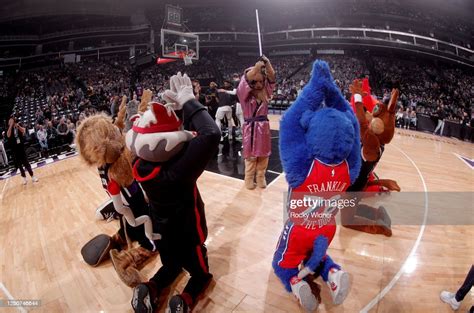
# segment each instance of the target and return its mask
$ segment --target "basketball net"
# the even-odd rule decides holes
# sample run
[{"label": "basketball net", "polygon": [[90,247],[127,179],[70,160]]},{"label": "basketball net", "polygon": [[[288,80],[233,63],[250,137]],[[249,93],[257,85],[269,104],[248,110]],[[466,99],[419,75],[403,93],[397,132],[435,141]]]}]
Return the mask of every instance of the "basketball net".
[{"label": "basketball net", "polygon": [[197,54],[192,50],[190,50],[186,53],[188,54],[183,54],[183,58],[185,66],[193,65],[192,64],[192,58]]}]

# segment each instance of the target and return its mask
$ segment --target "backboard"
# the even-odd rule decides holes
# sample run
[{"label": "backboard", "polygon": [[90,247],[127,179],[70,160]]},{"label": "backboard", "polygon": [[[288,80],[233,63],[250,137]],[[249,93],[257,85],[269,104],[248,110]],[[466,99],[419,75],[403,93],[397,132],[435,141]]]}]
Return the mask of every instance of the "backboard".
[{"label": "backboard", "polygon": [[191,50],[195,52],[192,60],[199,60],[199,38],[197,35],[166,29],[161,29],[161,39],[162,53],[163,57],[168,58],[183,58],[183,54],[189,55]]}]

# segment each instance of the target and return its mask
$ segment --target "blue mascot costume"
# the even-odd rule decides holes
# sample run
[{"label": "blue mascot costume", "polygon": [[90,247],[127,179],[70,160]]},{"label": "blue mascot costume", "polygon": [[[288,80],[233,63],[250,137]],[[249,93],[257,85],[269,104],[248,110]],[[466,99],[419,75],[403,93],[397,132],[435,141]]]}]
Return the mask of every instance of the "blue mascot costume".
[{"label": "blue mascot costume", "polygon": [[[305,310],[310,311],[316,310],[319,304],[305,277],[310,273],[319,273],[330,288],[334,304],[341,304],[347,296],[349,289],[349,275],[325,253],[336,231],[335,216],[341,206],[329,204],[334,202],[321,202],[321,198],[330,201],[342,201],[341,196],[358,176],[361,167],[359,124],[348,102],[344,99],[330,74],[330,70],[326,62],[317,60],[313,65],[312,77],[295,102],[283,116],[280,126],[280,155],[289,186],[288,205],[288,219],[281,234],[273,260],[273,268],[288,292],[292,292]],[[297,210],[304,199],[319,199],[318,206],[313,202],[301,212]]]}]

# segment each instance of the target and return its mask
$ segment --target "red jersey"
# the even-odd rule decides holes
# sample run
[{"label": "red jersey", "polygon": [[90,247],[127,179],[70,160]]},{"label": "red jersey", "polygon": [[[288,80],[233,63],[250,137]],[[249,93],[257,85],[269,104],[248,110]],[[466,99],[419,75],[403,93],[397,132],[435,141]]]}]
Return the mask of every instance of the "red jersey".
[{"label": "red jersey", "polygon": [[320,228],[325,225],[335,223],[335,216],[337,212],[337,201],[340,197],[341,193],[345,192],[350,185],[350,177],[348,164],[345,160],[339,164],[333,165],[326,164],[315,158],[312,163],[305,181],[299,186],[295,188],[290,188],[289,193],[288,210],[290,219],[297,225],[302,225],[312,228],[316,226]]},{"label": "red jersey", "polygon": [[279,266],[286,268],[297,268],[300,263],[310,257],[312,252],[315,239],[320,235],[325,236],[330,244],[336,232],[335,216],[338,211],[338,205],[336,201],[340,198],[341,193],[345,192],[350,185],[350,177],[348,163],[344,161],[336,165],[328,165],[316,159],[312,163],[311,167],[305,180],[300,186],[292,189],[290,188],[288,200],[288,208],[289,218],[280,237],[274,257],[277,261]]}]

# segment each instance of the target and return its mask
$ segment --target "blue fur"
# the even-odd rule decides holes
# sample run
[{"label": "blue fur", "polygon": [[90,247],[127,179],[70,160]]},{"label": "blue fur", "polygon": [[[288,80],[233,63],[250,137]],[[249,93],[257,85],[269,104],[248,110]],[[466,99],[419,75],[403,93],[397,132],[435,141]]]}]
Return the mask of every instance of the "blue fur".
[{"label": "blue fur", "polygon": [[321,235],[319,235],[315,240],[314,242],[312,255],[311,256],[305,264],[305,266],[310,268],[314,273],[323,259],[326,254],[326,253],[328,246],[328,242],[327,238]]},{"label": "blue fur", "polygon": [[277,276],[281,281],[288,292],[291,292],[291,287],[290,282],[291,278],[298,275],[299,270],[296,268],[283,268],[278,265],[278,259],[274,257],[272,264],[274,271]]},{"label": "blue fur", "polygon": [[328,280],[329,271],[333,268],[335,268],[339,270],[341,269],[341,267],[333,261],[329,255],[326,255],[326,257],[324,261],[322,270],[321,271],[321,276],[324,281],[327,282]]},{"label": "blue fur", "polygon": [[349,165],[351,184],[355,181],[359,173],[361,164],[360,153],[360,134],[359,125],[354,113],[347,101],[343,98],[330,73],[327,62],[316,60],[313,65],[312,75],[310,80],[297,99],[284,115],[280,123],[280,155],[288,184],[293,188],[297,187],[303,183],[313,160],[318,159],[328,164],[338,164],[346,159]]},{"label": "blue fur", "polygon": [[[305,262],[305,266],[309,267],[314,272],[316,277],[320,275],[326,283],[328,280],[328,276],[330,269],[335,268],[340,270],[341,268],[338,264],[334,263],[330,256],[326,254],[328,246],[328,241],[326,237],[320,235],[315,239],[313,247],[313,252],[309,259]],[[287,291],[291,293],[291,286],[290,281],[292,277],[297,276],[299,272],[298,268],[283,268],[278,265],[278,262],[281,256],[276,253],[273,258],[272,265],[275,273],[282,283]]]},{"label": "blue fur", "polygon": [[[316,60],[313,65],[312,75],[310,80],[297,99],[284,115],[280,123],[280,155],[288,184],[293,188],[300,186],[305,180],[313,160],[317,159],[327,164],[338,164],[347,159],[349,167],[351,184],[353,183],[359,174],[361,164],[360,151],[360,134],[359,125],[354,113],[347,101],[342,96],[332,77],[327,62]],[[341,269],[326,253],[328,245],[327,239],[320,235],[314,242],[312,254],[305,264],[317,275],[321,275],[324,281],[328,281],[328,275],[331,268]],[[284,285],[286,290],[291,292],[290,279],[298,274],[298,268],[283,268],[278,265],[285,247],[279,244],[272,263],[275,272]],[[286,234],[284,229],[282,236]]]}]

